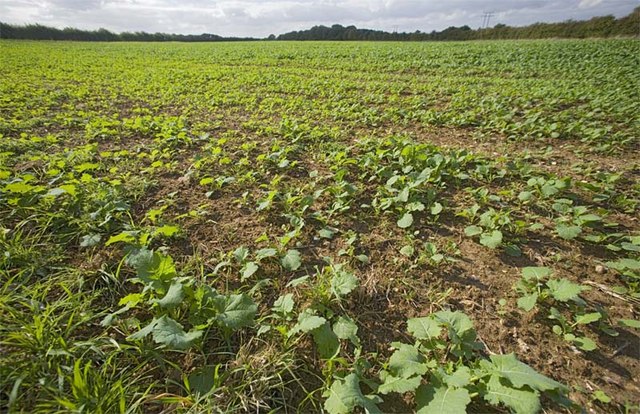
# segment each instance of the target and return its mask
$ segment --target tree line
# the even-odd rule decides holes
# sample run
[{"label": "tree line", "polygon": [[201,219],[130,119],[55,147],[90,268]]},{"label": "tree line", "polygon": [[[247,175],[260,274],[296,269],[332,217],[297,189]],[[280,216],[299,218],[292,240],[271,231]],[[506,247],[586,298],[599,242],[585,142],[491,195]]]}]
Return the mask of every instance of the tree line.
[{"label": "tree line", "polygon": [[[627,16],[617,19],[613,16],[603,16],[581,21],[570,20],[558,23],[536,23],[528,26],[514,27],[498,24],[491,28],[472,29],[468,26],[450,27],[441,31],[401,33],[366,29],[359,29],[354,26],[344,26],[337,24],[330,27],[322,26],[315,26],[307,30],[290,32],[277,36],[271,35],[265,40],[319,40],[348,41],[447,41],[493,39],[531,39],[554,38],[595,38],[640,36],[640,6]],[[91,41],[132,41],[161,42],[165,41],[198,42],[262,40],[254,38],[224,37],[212,34],[188,35],[160,33],[134,32],[115,33],[105,29],[93,30],[83,30],[72,28],[59,29],[38,24],[16,25],[0,22],[0,39],[54,40]]]},{"label": "tree line", "polygon": [[473,29],[466,25],[459,27],[450,27],[441,31],[402,33],[363,29],[359,29],[354,26],[345,27],[337,24],[330,27],[322,26],[315,26],[307,30],[290,32],[277,36],[276,40],[359,40],[382,41],[448,41],[494,39],[531,39],[554,38],[595,38],[618,37],[631,37],[640,35],[640,7],[636,7],[632,13],[627,16],[617,19],[613,16],[595,17],[589,20],[579,21],[571,20],[558,23],[536,23],[531,25],[519,27],[512,27],[502,24],[498,24],[491,28]]},{"label": "tree line", "polygon": [[83,30],[69,27],[61,29],[46,26],[39,24],[16,25],[0,22],[0,39],[46,40],[92,41],[108,41],[112,42],[119,41],[165,42],[167,41],[188,42],[236,41],[259,40],[254,38],[224,37],[207,33],[196,35],[190,35],[159,33],[148,33],[143,31],[115,33],[102,28],[97,30]]}]

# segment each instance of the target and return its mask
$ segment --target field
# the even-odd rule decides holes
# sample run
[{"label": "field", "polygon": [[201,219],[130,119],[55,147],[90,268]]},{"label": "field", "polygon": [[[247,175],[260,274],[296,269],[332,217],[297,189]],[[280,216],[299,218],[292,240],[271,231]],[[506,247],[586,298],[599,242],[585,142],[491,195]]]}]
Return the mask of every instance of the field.
[{"label": "field", "polygon": [[352,412],[435,413],[634,412],[640,408],[640,43],[636,40],[458,42],[454,43],[388,43],[274,42],[193,44],[24,42],[0,42],[0,406],[11,412],[133,413],[138,412]]}]

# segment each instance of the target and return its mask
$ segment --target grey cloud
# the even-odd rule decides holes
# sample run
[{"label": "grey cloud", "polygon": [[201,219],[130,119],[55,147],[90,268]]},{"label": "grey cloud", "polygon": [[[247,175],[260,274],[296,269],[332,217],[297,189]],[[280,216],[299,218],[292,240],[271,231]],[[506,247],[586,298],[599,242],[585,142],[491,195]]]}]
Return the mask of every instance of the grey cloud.
[{"label": "grey cloud", "polygon": [[492,24],[524,25],[540,21],[561,21],[569,19],[582,19],[604,14],[625,15],[638,5],[638,0],[495,0],[491,2],[473,0],[225,0],[1,0],[0,5],[0,20],[12,23],[41,23],[60,27],[71,26],[87,29],[102,27],[116,31],[136,31],[188,33],[210,32],[222,35],[263,37],[269,34],[305,29],[318,24],[329,25],[335,23],[382,30],[421,31],[440,30],[452,25],[478,27],[485,11],[495,12]]},{"label": "grey cloud", "polygon": [[369,15],[368,10],[360,10],[343,6],[334,6],[323,4],[312,4],[310,5],[299,5],[291,6],[283,11],[283,17],[289,21],[296,22],[329,22],[343,21],[351,19],[360,19]]},{"label": "grey cloud", "polygon": [[103,2],[102,0],[50,0],[45,3],[49,9],[54,10],[58,9],[61,10],[73,10],[80,11],[91,10],[95,10],[100,8]]},{"label": "grey cloud", "polygon": [[227,7],[229,8],[224,8],[222,9],[224,16],[225,16],[233,18],[244,18],[249,16],[247,10],[243,8],[239,7]]}]

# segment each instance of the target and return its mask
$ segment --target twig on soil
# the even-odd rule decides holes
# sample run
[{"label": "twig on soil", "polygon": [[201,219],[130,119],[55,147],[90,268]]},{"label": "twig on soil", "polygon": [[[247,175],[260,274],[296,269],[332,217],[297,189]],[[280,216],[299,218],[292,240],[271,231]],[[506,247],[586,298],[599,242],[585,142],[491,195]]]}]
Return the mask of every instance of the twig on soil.
[{"label": "twig on soil", "polygon": [[592,281],[585,281],[584,283],[595,287],[599,289],[605,293],[611,296],[624,301],[629,302],[635,305],[640,306],[640,300],[630,297],[619,294],[613,291],[606,286]]},{"label": "twig on soil", "polygon": [[484,346],[487,351],[490,355],[496,355],[496,353],[492,351],[484,340],[479,336],[477,336],[477,338]]},{"label": "twig on soil", "polygon": [[623,350],[629,346],[630,342],[626,342],[618,348],[616,350],[611,356],[612,358],[615,357],[620,354]]}]

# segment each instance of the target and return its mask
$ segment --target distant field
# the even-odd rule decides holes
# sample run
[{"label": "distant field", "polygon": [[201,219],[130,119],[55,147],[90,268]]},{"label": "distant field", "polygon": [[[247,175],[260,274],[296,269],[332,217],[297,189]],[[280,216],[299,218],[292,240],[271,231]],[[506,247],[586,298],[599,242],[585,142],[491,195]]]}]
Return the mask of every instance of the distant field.
[{"label": "distant field", "polygon": [[157,413],[180,412],[417,412],[421,413],[506,412],[633,412],[640,408],[640,41],[632,40],[427,43],[272,42],[183,44],[0,41],[0,407],[13,412]]}]

